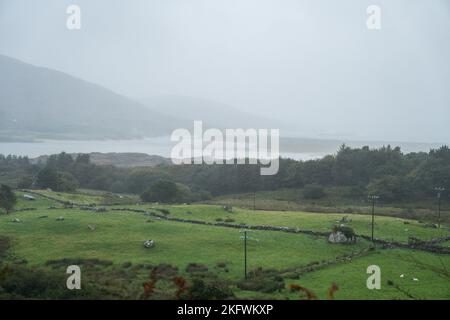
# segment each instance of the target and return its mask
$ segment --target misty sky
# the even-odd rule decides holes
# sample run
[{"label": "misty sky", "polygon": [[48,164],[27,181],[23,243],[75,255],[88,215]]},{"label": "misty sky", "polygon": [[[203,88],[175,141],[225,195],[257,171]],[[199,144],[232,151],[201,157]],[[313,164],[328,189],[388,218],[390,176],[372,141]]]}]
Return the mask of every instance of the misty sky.
[{"label": "misty sky", "polygon": [[[131,0],[0,0],[0,53],[37,65],[59,70],[99,84],[135,99],[158,95],[182,95],[210,99],[270,118],[283,119],[291,124],[286,131],[312,137],[362,139],[394,141],[450,142],[450,2],[446,0],[370,0]],[[70,32],[66,27],[66,6],[77,3],[82,9],[82,29]],[[366,8],[373,3],[382,8],[381,31],[369,31],[366,27]],[[292,132],[292,123],[296,123],[297,132]]]}]

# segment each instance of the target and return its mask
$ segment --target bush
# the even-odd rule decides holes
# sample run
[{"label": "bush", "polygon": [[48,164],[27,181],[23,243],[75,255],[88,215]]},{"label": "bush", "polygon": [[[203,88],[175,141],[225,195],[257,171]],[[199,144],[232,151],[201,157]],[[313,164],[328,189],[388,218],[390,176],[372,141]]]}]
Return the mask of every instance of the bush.
[{"label": "bush", "polygon": [[57,190],[59,191],[68,192],[72,192],[76,190],[79,186],[79,183],[75,177],[71,174],[67,172],[58,172],[57,177],[58,181],[57,186]]},{"label": "bush", "polygon": [[15,194],[10,187],[5,185],[1,185],[0,188],[0,208],[3,208],[6,212],[7,214],[13,210],[17,202],[17,199]]},{"label": "bush", "polygon": [[249,272],[246,280],[239,281],[237,285],[241,290],[256,291],[264,293],[272,293],[276,291],[281,291],[284,287],[284,283],[283,279],[276,270],[263,270],[262,268],[258,268]]},{"label": "bush", "polygon": [[315,184],[309,184],[311,185],[306,185],[303,190],[303,195],[305,199],[320,199],[324,197],[326,195],[323,187],[319,185]]},{"label": "bush", "polygon": [[173,203],[177,200],[180,193],[179,189],[175,183],[171,181],[159,180],[153,184],[150,188],[141,195],[141,199],[145,202],[156,202],[169,203]]},{"label": "bush", "polygon": [[8,237],[2,236],[0,234],[0,258],[4,257],[5,256],[7,251],[10,247],[10,239]]},{"label": "bush", "polygon": [[161,208],[157,208],[159,209],[155,209],[157,210],[163,214],[165,215],[169,215],[170,213],[171,212],[167,209]]},{"label": "bush", "polygon": [[195,263],[190,263],[186,268],[186,272],[191,273],[199,273],[206,272],[208,271],[208,267],[206,265]]},{"label": "bush", "polygon": [[0,267],[0,299],[72,299],[96,299],[102,296],[91,287],[84,286],[82,290],[67,290],[66,283],[66,279],[63,273],[59,274],[38,269],[30,269],[16,264],[13,268],[8,266]]},{"label": "bush", "polygon": [[160,277],[165,278],[170,278],[176,276],[178,273],[178,268],[175,266],[170,265],[168,264],[162,263],[153,268],[154,272]]},{"label": "bush", "polygon": [[235,297],[233,293],[226,282],[215,279],[194,279],[188,289],[187,293],[187,298],[195,300],[222,300]]}]

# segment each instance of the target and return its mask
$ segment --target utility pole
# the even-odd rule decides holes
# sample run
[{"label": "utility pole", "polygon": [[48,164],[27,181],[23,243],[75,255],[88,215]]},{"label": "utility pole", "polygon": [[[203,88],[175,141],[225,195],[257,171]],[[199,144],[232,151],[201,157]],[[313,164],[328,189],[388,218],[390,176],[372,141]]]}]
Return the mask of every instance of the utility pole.
[{"label": "utility pole", "polygon": [[247,235],[249,231],[247,230],[241,230],[240,232],[244,234],[243,237],[240,238],[244,240],[244,276],[246,280],[247,278],[247,265],[248,261],[247,256],[247,245],[248,235]]},{"label": "utility pole", "polygon": [[371,235],[371,239],[373,243],[374,241],[374,222],[375,204],[376,200],[379,199],[379,196],[375,195],[369,195],[368,199],[372,200],[372,218]]},{"label": "utility pole", "polygon": [[254,191],[253,194],[253,209],[255,212],[256,208],[256,191]]},{"label": "utility pole", "polygon": [[438,229],[440,229],[441,213],[440,215],[441,207],[441,196],[443,191],[444,193],[445,189],[446,188],[441,187],[437,187],[436,186],[435,191],[437,191],[438,207]]},{"label": "utility pole", "polygon": [[245,278],[247,281],[247,231],[244,231],[244,270]]}]

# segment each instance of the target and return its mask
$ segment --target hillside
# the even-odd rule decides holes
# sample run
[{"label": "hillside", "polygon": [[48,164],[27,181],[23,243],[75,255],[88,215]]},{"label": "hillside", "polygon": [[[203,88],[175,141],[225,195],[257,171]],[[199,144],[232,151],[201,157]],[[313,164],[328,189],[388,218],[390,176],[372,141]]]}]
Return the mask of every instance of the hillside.
[{"label": "hillside", "polygon": [[137,138],[145,136],[158,136],[168,134],[175,128],[180,126],[180,120],[151,110],[132,100],[102,87],[54,70],[38,67],[4,56],[0,55],[0,140],[32,140],[36,138],[61,139],[91,139],[124,138]]}]

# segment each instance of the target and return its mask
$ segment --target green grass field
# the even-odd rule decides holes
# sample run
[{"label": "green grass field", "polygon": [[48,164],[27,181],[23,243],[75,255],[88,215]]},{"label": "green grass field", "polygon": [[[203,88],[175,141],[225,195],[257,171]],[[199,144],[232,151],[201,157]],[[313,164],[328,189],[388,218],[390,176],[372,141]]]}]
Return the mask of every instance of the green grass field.
[{"label": "green grass field", "polygon": [[[66,258],[75,259],[98,259],[112,261],[113,266],[119,267],[125,263],[134,265],[167,263],[176,266],[183,271],[190,262],[202,264],[222,278],[236,281],[243,278],[243,240],[238,229],[160,220],[142,214],[125,211],[109,211],[101,213],[76,209],[64,209],[61,204],[39,196],[33,201],[23,200],[23,193],[18,193],[19,202],[16,209],[37,208],[29,211],[18,211],[8,215],[0,215],[0,235],[11,237],[12,245],[5,260],[10,262],[25,258],[29,267],[46,267],[46,261]],[[287,289],[289,284],[298,283],[315,291],[320,298],[325,298],[327,288],[334,282],[341,288],[334,296],[338,299],[407,299],[408,295],[386,284],[390,279],[418,299],[450,299],[450,280],[439,271],[450,267],[450,256],[433,254],[411,249],[377,249],[365,255],[345,262],[340,262],[300,275],[299,279],[285,277],[286,290],[271,294],[235,289],[236,295],[242,298],[265,298],[294,299],[298,296]],[[283,275],[289,271],[301,269],[312,263],[331,261],[372,246],[368,241],[360,240],[354,245],[331,245],[324,237],[269,231],[250,232],[248,243],[248,268],[277,269]],[[170,211],[169,216],[214,222],[220,219],[231,219],[238,223],[257,225],[287,226],[319,231],[328,231],[345,215],[296,212],[258,211],[236,208],[231,213],[216,205],[175,205],[162,206]],[[415,221],[377,215],[375,232],[378,238],[407,242],[409,235],[425,240],[449,234],[447,228],[438,229],[429,228]],[[372,264],[380,265],[382,272],[382,290],[368,290],[366,286],[366,268]],[[47,195],[84,203],[103,202],[103,195],[66,194],[46,192]],[[353,214],[347,216],[353,220],[348,224],[359,234],[370,234],[370,216]],[[121,205],[107,208],[127,207],[153,211],[156,207],[149,205]],[[143,248],[143,242],[148,239],[154,239],[157,245],[151,249]],[[149,272],[143,269],[139,278],[145,277]],[[226,263],[226,269],[217,267],[218,263]],[[92,231],[87,225],[95,225],[96,229]],[[17,218],[21,222],[11,222]],[[62,216],[65,220],[57,221]],[[448,246],[448,242],[440,245]]]},{"label": "green grass field", "polygon": [[[353,228],[357,234],[371,236],[371,216],[367,215],[353,214],[327,214],[303,212],[283,211],[255,211],[248,209],[238,208],[234,208],[231,213],[224,210],[222,206],[216,205],[178,205],[176,206],[160,206],[158,207],[170,209],[170,216],[188,219],[200,220],[212,222],[231,219],[236,223],[243,223],[249,225],[266,225],[297,228],[307,230],[327,232],[344,217],[347,217],[353,220],[347,224]],[[375,237],[387,240],[393,240],[406,243],[411,236],[424,240],[430,240],[434,238],[450,234],[447,228],[436,229],[430,228],[428,224],[418,222],[414,220],[397,218],[384,216],[376,216],[374,229]],[[151,211],[156,207],[143,204],[139,206],[126,206],[132,208],[143,209]]]},{"label": "green grass field", "polygon": [[[370,214],[372,209],[371,205],[364,196],[355,197],[353,194],[354,190],[350,187],[331,187],[325,189],[326,195],[323,199],[305,199],[302,194],[303,189],[283,189],[272,191],[258,191],[255,195],[251,193],[235,194],[220,196],[206,202],[209,204],[224,204],[244,208],[253,208],[255,203],[258,210],[282,211],[300,211],[324,213],[363,214]],[[432,198],[425,201],[402,203],[386,203],[379,201],[376,209],[377,215],[405,218],[437,223],[437,206],[436,199]],[[441,221],[448,224],[450,223],[450,208],[443,202],[441,213]],[[254,204],[254,196],[257,200]]]}]

